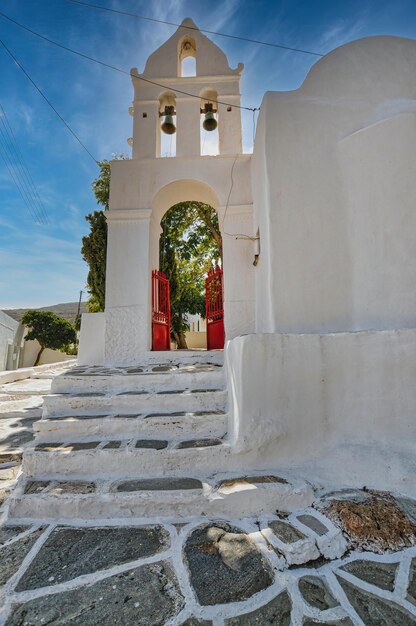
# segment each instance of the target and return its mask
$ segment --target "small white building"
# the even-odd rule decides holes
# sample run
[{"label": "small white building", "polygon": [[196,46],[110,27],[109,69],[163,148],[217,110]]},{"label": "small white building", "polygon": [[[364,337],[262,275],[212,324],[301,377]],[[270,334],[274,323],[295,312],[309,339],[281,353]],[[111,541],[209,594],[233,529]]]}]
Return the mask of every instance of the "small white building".
[{"label": "small white building", "polygon": [[22,334],[19,330],[20,325],[18,321],[15,320],[3,311],[0,311],[0,371],[16,369],[20,366],[20,361],[23,356],[22,343],[23,339]]}]

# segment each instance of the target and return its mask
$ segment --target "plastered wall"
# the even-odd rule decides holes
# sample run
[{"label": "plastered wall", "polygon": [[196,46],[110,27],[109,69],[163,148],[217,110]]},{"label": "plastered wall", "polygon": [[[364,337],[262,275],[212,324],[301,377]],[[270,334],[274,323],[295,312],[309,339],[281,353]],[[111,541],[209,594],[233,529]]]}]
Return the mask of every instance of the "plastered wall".
[{"label": "plastered wall", "polygon": [[416,326],[416,165],[414,154],[416,135],[416,42],[395,37],[375,37],[361,40],[340,47],[316,63],[299,90],[285,93],[267,92],[262,103],[252,163],[253,192],[255,212],[254,221],[261,233],[261,255],[256,274],[256,327],[259,332],[326,332],[369,329],[390,329]]}]

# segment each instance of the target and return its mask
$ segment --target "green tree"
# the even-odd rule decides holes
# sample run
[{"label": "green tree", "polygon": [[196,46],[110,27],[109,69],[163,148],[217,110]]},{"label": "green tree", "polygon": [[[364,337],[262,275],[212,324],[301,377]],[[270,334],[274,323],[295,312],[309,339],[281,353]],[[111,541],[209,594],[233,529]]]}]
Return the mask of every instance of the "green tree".
[{"label": "green tree", "polygon": [[90,296],[88,302],[88,310],[91,312],[104,311],[105,305],[106,256],[107,244],[107,222],[103,211],[97,211],[86,216],[86,220],[90,223],[90,233],[82,238],[82,246],[81,251],[83,258],[87,263],[89,267],[89,271],[87,277],[87,284]]},{"label": "green tree", "polygon": [[218,217],[212,206],[197,202],[184,202],[171,207],[162,220],[162,234],[160,240],[160,268],[170,281],[171,307],[171,334],[180,349],[187,349],[185,334],[189,328],[187,314],[199,314],[205,317],[205,276],[212,265],[217,263],[222,255],[222,240],[218,222]]},{"label": "green tree", "polygon": [[28,327],[29,331],[25,338],[27,340],[37,340],[41,347],[36,357],[35,366],[39,364],[40,358],[45,348],[59,350],[70,344],[75,344],[77,340],[76,332],[72,324],[63,318],[51,312],[45,311],[29,310],[23,316],[21,321],[23,325]]},{"label": "green tree", "polygon": [[[87,215],[85,219],[90,223],[90,233],[82,238],[82,246],[81,251],[83,258],[89,266],[89,270],[87,278],[87,285],[90,296],[87,305],[89,312],[95,312],[104,311],[105,305],[106,256],[107,246],[107,224],[104,212],[109,209],[109,201],[111,170],[109,161],[105,160],[99,162],[100,172],[98,176],[92,183],[92,188],[98,204],[104,207],[104,209]],[[112,155],[114,160],[123,160],[129,158],[125,155],[116,155]]]},{"label": "green tree", "polygon": [[104,206],[104,210],[109,210],[109,203],[110,181],[111,173],[110,164],[108,160],[104,160],[99,162],[100,172],[97,178],[93,181],[92,185],[92,189],[96,198],[98,204]]}]

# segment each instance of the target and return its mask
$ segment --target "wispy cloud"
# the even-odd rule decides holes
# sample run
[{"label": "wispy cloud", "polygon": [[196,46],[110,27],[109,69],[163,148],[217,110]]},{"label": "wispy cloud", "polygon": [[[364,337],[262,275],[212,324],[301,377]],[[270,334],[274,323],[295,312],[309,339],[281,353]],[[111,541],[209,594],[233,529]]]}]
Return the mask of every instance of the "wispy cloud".
[{"label": "wispy cloud", "polygon": [[319,49],[318,51],[325,53],[348,42],[352,41],[359,37],[363,32],[367,21],[367,14],[364,10],[358,18],[359,19],[352,20],[342,19],[337,21],[327,28],[322,34],[318,43]]}]

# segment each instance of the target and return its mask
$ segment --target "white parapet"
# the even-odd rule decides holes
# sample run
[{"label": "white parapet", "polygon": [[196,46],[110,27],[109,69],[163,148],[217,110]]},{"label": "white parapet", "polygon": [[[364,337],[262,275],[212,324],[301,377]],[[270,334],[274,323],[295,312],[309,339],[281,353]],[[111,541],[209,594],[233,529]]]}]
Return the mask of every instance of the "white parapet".
[{"label": "white parapet", "polygon": [[82,316],[79,342],[78,361],[78,365],[102,365],[104,361],[105,322],[105,313],[84,313]]},{"label": "white parapet", "polygon": [[261,334],[238,337],[228,343],[226,353],[227,376],[230,394],[231,438],[234,453],[254,453],[262,463],[279,464],[292,469],[313,481],[334,485],[365,485],[369,487],[394,489],[411,494],[416,492],[414,442],[416,438],[416,397],[415,390],[416,370],[416,329],[403,329],[394,331],[371,331],[322,334]]}]

